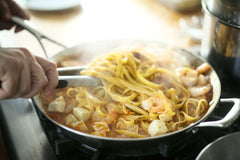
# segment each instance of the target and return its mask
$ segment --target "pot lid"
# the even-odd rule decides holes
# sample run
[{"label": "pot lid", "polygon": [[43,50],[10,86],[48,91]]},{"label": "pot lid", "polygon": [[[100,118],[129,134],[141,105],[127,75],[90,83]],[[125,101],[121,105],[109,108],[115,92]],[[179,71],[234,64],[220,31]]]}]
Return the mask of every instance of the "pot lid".
[{"label": "pot lid", "polygon": [[210,12],[213,16],[225,24],[236,28],[240,28],[240,1],[238,0],[202,0],[202,5],[205,10],[206,11]]}]

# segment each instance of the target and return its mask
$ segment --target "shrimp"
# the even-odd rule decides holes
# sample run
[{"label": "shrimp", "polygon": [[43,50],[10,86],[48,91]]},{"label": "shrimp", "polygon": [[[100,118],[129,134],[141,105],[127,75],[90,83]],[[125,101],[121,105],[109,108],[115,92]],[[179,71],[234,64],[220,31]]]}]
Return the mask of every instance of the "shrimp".
[{"label": "shrimp", "polygon": [[202,74],[200,74],[198,78],[198,83],[196,84],[200,85],[204,85],[208,83],[210,79],[209,76],[205,76]]},{"label": "shrimp", "polygon": [[207,93],[212,89],[212,86],[209,84],[202,86],[197,86],[189,87],[188,90],[189,90],[192,97],[198,97]]},{"label": "shrimp", "polygon": [[154,120],[154,122],[153,120],[149,126],[148,131],[148,132],[152,137],[154,136],[161,135],[167,133],[168,129],[166,125],[163,121],[159,120]]},{"label": "shrimp", "polygon": [[210,69],[210,65],[206,63],[204,63],[198,67],[196,68],[198,69],[194,70],[190,68],[185,67],[176,69],[176,72],[180,78],[183,82],[183,83],[188,89],[192,97],[198,97],[204,95],[210,91],[212,87],[209,83],[208,85],[209,79],[209,77],[208,76],[204,76],[202,73],[206,72]]},{"label": "shrimp", "polygon": [[197,71],[187,67],[181,67],[183,68],[178,68],[176,69],[176,73],[180,78],[185,86],[190,87],[196,85],[198,80],[198,73]]},{"label": "shrimp", "polygon": [[154,113],[161,113],[165,112],[169,114],[169,116],[173,116],[175,114],[173,110],[172,111],[172,107],[167,98],[162,91],[160,91],[158,92],[151,97],[147,99],[142,102],[142,107],[147,110],[149,111],[147,112]]},{"label": "shrimp", "polygon": [[204,63],[202,64],[196,68],[196,70],[199,74],[207,72],[209,70],[210,70],[211,67],[210,66],[208,63]]},{"label": "shrimp", "polygon": [[151,97],[143,101],[142,102],[142,108],[150,112],[150,113],[154,113],[161,112],[165,111],[165,108],[161,98],[159,94],[156,94]]}]

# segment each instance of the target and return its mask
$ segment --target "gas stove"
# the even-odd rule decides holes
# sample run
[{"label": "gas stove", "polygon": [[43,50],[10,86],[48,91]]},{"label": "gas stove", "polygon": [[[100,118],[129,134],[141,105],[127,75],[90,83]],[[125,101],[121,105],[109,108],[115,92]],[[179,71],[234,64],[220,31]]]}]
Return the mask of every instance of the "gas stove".
[{"label": "gas stove", "polygon": [[[137,156],[112,154],[86,145],[66,135],[61,129],[57,127],[39,112],[31,100],[21,99],[17,99],[13,100],[5,100],[0,102],[0,122],[1,128],[7,148],[10,158],[14,160],[57,160],[75,160],[79,159],[84,160],[159,160],[191,160],[195,158],[204,147],[218,138],[234,132],[240,131],[240,119],[238,118],[231,126],[226,129],[208,128],[201,128],[195,133],[191,132],[186,135],[184,140],[171,146],[161,146],[159,149],[159,153],[152,155],[142,155]],[[221,74],[222,91],[221,96],[223,98],[240,98],[240,93],[238,90],[240,86],[237,82],[226,75]],[[219,103],[214,112],[206,121],[218,120],[224,117],[231,107],[231,104]]]}]

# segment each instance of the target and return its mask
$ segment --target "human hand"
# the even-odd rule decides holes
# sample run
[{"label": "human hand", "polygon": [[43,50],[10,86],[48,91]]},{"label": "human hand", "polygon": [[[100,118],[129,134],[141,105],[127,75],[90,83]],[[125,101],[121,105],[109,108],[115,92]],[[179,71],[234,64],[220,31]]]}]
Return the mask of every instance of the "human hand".
[{"label": "human hand", "polygon": [[[15,26],[12,22],[10,22],[12,16],[14,15],[19,17],[25,19],[29,20],[30,17],[29,16],[17,3],[12,0],[0,0],[0,30],[4,29],[8,29],[8,30]],[[22,28],[18,26],[17,25],[15,29],[15,33],[16,33],[22,30]]]},{"label": "human hand", "polygon": [[19,97],[24,98],[29,98],[35,95],[40,92],[40,90],[44,89],[45,94],[49,94],[57,85],[58,81],[58,73],[56,69],[56,64],[40,57],[32,55],[27,49],[23,48],[0,48],[0,79],[1,83],[0,94],[0,100],[4,99],[19,98]]}]

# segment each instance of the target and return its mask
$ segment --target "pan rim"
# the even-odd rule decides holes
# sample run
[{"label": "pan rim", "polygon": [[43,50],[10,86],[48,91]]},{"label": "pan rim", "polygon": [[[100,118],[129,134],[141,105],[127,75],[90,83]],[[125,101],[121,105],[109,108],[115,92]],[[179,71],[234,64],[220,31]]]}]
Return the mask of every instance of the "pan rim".
[{"label": "pan rim", "polygon": [[[44,110],[36,103],[38,103],[37,96],[32,99],[35,104],[36,104],[38,109],[42,112],[43,115],[56,125],[60,127],[65,130],[77,135],[86,137],[96,139],[107,141],[120,141],[127,142],[132,141],[130,142],[139,141],[153,140],[166,137],[186,131],[187,132],[188,132],[192,131],[194,127],[203,121],[204,121],[209,117],[216,107],[216,106],[219,101],[221,93],[221,85],[220,80],[216,72],[212,66],[210,64],[211,68],[211,76],[210,81],[211,79],[211,84],[216,84],[212,87],[217,87],[218,91],[219,92],[213,91],[213,97],[209,104],[209,108],[207,112],[205,115],[195,122],[182,129],[164,134],[152,137],[136,138],[123,138],[103,137],[97,136],[78,131],[58,123],[48,116]],[[110,40],[105,40],[89,41],[83,42],[79,44],[69,48],[56,54],[49,59],[54,60],[57,56],[61,55],[66,54],[72,51],[80,48],[86,44],[105,43],[112,42],[116,42],[121,44],[122,42],[126,43],[133,42],[138,44],[139,43],[156,43],[162,46],[166,45],[160,41],[154,40],[131,39],[112,39]],[[186,50],[187,49],[177,48],[184,51],[191,55],[193,58],[202,62],[205,62],[209,64],[208,62],[198,55]]]}]

